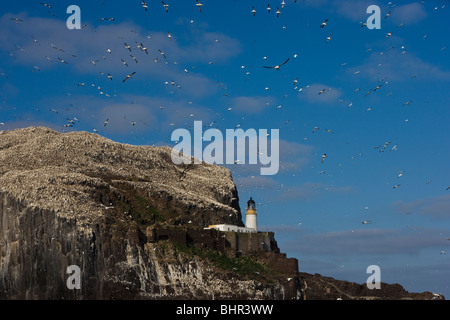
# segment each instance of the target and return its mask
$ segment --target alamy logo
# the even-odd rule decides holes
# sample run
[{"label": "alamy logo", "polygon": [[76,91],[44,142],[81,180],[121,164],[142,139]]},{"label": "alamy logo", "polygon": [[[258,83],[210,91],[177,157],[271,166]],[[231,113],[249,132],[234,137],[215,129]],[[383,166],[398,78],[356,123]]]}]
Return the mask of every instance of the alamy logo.
[{"label": "alamy logo", "polygon": [[374,289],[381,289],[381,271],[379,266],[377,265],[371,265],[367,267],[366,273],[371,274],[368,278],[366,282],[367,286],[367,288],[371,290]]},{"label": "alamy logo", "polygon": [[[203,134],[202,121],[194,121],[194,133],[193,140],[190,132],[186,129],[177,129],[172,132],[171,140],[177,142],[171,153],[171,157],[174,164],[201,164],[203,161],[215,164],[245,164],[247,159],[246,142],[248,139],[248,164],[258,164],[258,158],[260,164],[264,166],[260,168],[261,175],[275,175],[279,169],[279,129],[270,129],[270,142],[268,138],[269,134],[267,129],[249,129],[245,131],[241,128],[237,129],[226,129],[224,146],[224,137],[220,130],[213,128],[207,129]],[[203,141],[210,142],[203,150]],[[225,157],[224,154],[224,148],[225,146]]]},{"label": "alamy logo", "polygon": [[79,6],[75,5],[70,5],[67,9],[66,13],[72,15],[67,19],[66,23],[67,27],[69,30],[76,29],[81,29],[81,10]]},{"label": "alamy logo", "polygon": [[66,284],[67,288],[71,290],[76,289],[81,289],[81,282],[80,278],[81,274],[80,268],[76,265],[70,265],[69,267],[68,265],[66,272],[67,274],[71,274],[68,278],[66,282]]},{"label": "alamy logo", "polygon": [[366,13],[372,15],[368,17],[368,18],[366,22],[367,28],[370,29],[381,29],[381,11],[379,6],[375,5],[371,5],[367,8]]}]

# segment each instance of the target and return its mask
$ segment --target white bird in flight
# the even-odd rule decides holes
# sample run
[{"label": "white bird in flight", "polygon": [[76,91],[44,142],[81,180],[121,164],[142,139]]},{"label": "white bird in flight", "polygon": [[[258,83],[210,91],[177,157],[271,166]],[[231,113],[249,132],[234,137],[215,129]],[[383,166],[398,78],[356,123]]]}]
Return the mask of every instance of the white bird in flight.
[{"label": "white bird in flight", "polygon": [[196,6],[198,7],[200,14],[202,12],[201,9],[203,5],[203,4],[198,1],[200,0],[196,0]]},{"label": "white bird in flight", "polygon": [[289,57],[287,60],[280,64],[275,66],[262,66],[265,68],[269,68],[274,69],[278,71],[282,65],[286,64],[290,59]]},{"label": "white bird in flight", "polygon": [[123,83],[127,80],[131,78],[136,72],[134,72],[126,76],[126,78],[122,81]]},{"label": "white bird in flight", "polygon": [[169,4],[167,4],[163,1],[161,1],[165,9],[166,13],[168,12]]},{"label": "white bird in flight", "polygon": [[276,12],[278,18],[281,12],[277,6],[277,11]]}]

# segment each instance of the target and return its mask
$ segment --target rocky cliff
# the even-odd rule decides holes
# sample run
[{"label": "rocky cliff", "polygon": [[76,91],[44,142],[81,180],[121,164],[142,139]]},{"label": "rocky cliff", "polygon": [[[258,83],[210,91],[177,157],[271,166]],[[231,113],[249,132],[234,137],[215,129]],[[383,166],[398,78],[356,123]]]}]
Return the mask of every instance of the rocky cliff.
[{"label": "rocky cliff", "polygon": [[[264,255],[242,256],[236,251],[225,251],[225,243],[220,247],[222,236],[212,231],[203,231],[205,225],[226,223],[242,225],[237,191],[229,171],[222,167],[208,164],[179,166],[172,164],[169,147],[127,146],[87,132],[59,133],[43,127],[32,127],[0,133],[0,299],[246,299],[300,299],[299,281],[296,268],[286,270],[268,262],[287,258],[275,250]],[[68,278],[67,266],[79,266],[81,289],[68,289],[66,282]]]},{"label": "rocky cliff", "polygon": [[[230,172],[222,167],[208,164],[196,165],[173,165],[170,156],[171,149],[166,147],[133,146],[114,142],[98,135],[84,132],[60,133],[40,126],[10,131],[0,131],[0,299],[290,299],[444,299],[431,293],[411,294],[398,285],[383,285],[384,290],[369,290],[363,285],[305,273],[299,273],[297,260],[280,252],[273,233],[244,234],[224,233],[214,230],[204,230],[205,225],[224,223],[242,225],[238,194]],[[74,265],[80,269],[80,288],[68,288],[67,281],[73,274],[66,269]]]}]

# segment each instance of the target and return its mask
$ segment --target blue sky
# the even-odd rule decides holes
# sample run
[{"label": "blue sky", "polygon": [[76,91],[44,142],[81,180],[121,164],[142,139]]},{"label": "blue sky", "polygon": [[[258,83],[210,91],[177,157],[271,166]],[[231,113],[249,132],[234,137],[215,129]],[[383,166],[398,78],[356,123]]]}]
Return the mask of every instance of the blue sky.
[{"label": "blue sky", "polygon": [[[49,1],[51,8],[37,1],[9,2],[2,5],[0,16],[0,130],[40,125],[64,132],[75,130],[95,132],[116,141],[139,145],[174,145],[170,138],[174,128],[192,128],[195,119],[223,130],[237,128],[280,129],[280,171],[274,176],[261,176],[257,165],[225,165],[231,170],[238,189],[242,209],[250,195],[257,201],[259,229],[275,231],[279,246],[289,256],[298,258],[300,270],[365,284],[367,266],[380,265],[382,282],[402,284],[408,291],[433,291],[450,297],[449,279],[450,275],[450,219],[449,130],[450,76],[449,1],[388,1],[287,0],[283,10],[281,1],[269,1],[273,12],[267,13],[267,1],[204,1],[201,13],[193,1],[166,1],[170,6],[167,14],[160,1],[147,1],[148,11],[137,1]],[[370,30],[362,25],[369,16],[365,10],[371,3],[381,7],[381,30]],[[81,8],[81,30],[68,30],[66,9],[73,3]],[[276,71],[262,66],[277,65],[289,58],[289,62]],[[137,47],[141,43],[148,48],[148,55]],[[131,72],[136,72],[131,79],[121,82]],[[278,19],[275,13],[277,6],[282,11]],[[325,18],[328,25],[320,27]],[[328,157],[321,162],[324,152]]]}]

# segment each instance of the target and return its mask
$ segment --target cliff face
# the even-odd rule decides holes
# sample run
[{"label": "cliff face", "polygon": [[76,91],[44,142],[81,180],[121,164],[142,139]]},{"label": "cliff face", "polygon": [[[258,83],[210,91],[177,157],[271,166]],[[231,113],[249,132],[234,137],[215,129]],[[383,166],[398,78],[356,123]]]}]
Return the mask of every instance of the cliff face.
[{"label": "cliff face", "polygon": [[[44,128],[33,127],[0,133],[0,299],[258,299],[300,299],[300,284],[296,268],[279,268],[274,261],[285,259],[276,246],[269,250],[252,250],[252,260],[227,247],[223,236],[214,231],[203,231],[203,225],[226,223],[242,225],[237,192],[229,171],[221,167],[206,164],[181,166],[174,165],[170,158],[170,148],[143,147],[120,144],[90,133],[78,132],[63,134]],[[66,282],[68,278],[67,267],[73,265],[79,266],[81,289],[68,289]],[[204,247],[209,242],[213,247]]]},{"label": "cliff face", "polygon": [[[178,166],[173,164],[170,157],[171,148],[158,148],[120,144],[93,134],[82,132],[62,134],[46,128],[33,127],[5,132],[0,131],[0,299],[307,299],[444,299],[432,293],[408,293],[399,285],[382,284],[382,290],[369,290],[363,285],[321,276],[298,272],[298,261],[280,252],[273,233],[241,234],[203,229],[206,225],[223,223],[242,225],[237,191],[229,171],[222,167],[207,164]],[[80,271],[80,289],[69,289],[67,267],[77,265]]]}]

